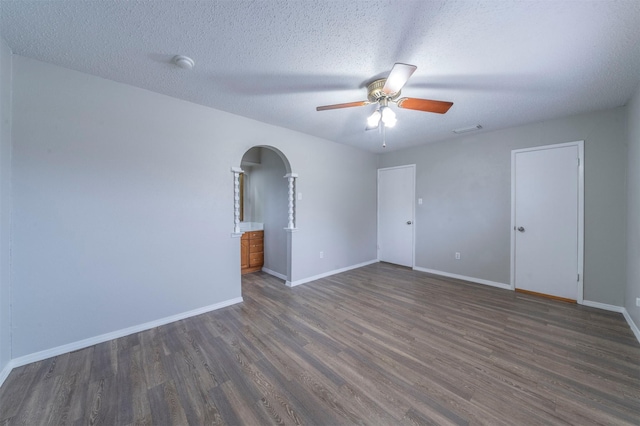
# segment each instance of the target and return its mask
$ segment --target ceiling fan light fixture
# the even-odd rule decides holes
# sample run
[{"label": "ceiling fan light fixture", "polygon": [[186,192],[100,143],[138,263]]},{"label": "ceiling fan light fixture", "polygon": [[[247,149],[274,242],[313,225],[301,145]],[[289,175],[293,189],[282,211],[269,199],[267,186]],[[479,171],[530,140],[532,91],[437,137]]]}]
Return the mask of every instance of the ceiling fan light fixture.
[{"label": "ceiling fan light fixture", "polygon": [[382,106],[381,109],[381,117],[383,124],[384,122],[385,127],[390,127],[388,128],[394,127],[397,121],[395,112],[390,108],[386,106]]},{"label": "ceiling fan light fixture", "polygon": [[441,114],[445,114],[452,106],[452,102],[406,97],[400,98],[401,91],[409,78],[416,70],[416,66],[396,62],[386,78],[379,78],[367,84],[367,100],[329,105],[315,107],[317,111],[322,111],[364,106],[374,104],[377,108],[367,119],[366,131],[378,128],[383,136],[383,148],[385,144],[384,137],[386,128],[394,127],[397,121],[395,112],[387,106],[390,102],[395,103],[398,108]]}]

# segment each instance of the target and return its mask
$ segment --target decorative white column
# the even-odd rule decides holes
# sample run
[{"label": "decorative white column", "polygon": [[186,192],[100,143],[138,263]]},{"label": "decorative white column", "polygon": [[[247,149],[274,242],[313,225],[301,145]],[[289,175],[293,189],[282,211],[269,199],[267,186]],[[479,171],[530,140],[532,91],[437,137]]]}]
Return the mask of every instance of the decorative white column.
[{"label": "decorative white column", "polygon": [[232,236],[241,236],[240,227],[240,175],[244,171],[238,167],[232,167],[231,170],[234,175],[234,230]]},{"label": "decorative white column", "polygon": [[288,180],[288,223],[285,229],[292,230],[296,229],[295,224],[296,224],[296,220],[295,213],[296,215],[295,206],[295,181],[298,175],[294,173],[289,173],[283,177]]}]

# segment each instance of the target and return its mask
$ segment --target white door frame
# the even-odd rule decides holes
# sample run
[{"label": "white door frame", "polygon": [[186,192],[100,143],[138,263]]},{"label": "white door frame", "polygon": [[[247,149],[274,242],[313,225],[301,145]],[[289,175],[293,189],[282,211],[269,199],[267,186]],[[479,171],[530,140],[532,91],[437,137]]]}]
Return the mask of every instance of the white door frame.
[{"label": "white door frame", "polygon": [[[415,214],[416,174],[416,164],[409,164],[407,165],[397,166],[393,167],[381,168],[377,169],[377,183],[380,179],[380,172],[394,169],[407,168],[411,168],[413,176],[412,189],[412,228],[412,234],[411,251],[412,251],[411,266],[412,270],[415,266],[415,255],[416,225]],[[380,206],[379,204],[380,200],[380,196],[379,185],[377,185],[377,251],[376,249],[377,260],[380,261],[379,250],[380,243],[379,239],[380,235],[380,216],[379,212]]]},{"label": "white door frame", "polygon": [[515,157],[517,153],[559,148],[571,146],[577,146],[578,150],[578,221],[578,256],[577,263],[578,269],[577,273],[579,277],[578,282],[578,295],[577,304],[583,304],[584,288],[583,284],[584,272],[584,166],[584,140],[573,142],[540,146],[522,149],[512,150],[511,153],[511,247],[510,289],[515,290],[515,240],[516,236],[515,225],[515,203],[516,189],[515,180],[516,176],[515,163]]}]

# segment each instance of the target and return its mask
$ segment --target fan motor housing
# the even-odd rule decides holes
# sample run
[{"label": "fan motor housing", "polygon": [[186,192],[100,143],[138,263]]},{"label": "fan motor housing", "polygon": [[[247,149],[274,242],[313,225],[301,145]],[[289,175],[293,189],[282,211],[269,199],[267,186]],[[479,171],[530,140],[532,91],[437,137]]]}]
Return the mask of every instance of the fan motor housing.
[{"label": "fan motor housing", "polygon": [[397,99],[400,95],[401,91],[391,94],[385,94],[382,90],[386,82],[386,79],[379,79],[372,82],[367,86],[368,96],[368,100],[371,102],[378,102],[380,99],[385,98],[388,100],[393,101]]}]

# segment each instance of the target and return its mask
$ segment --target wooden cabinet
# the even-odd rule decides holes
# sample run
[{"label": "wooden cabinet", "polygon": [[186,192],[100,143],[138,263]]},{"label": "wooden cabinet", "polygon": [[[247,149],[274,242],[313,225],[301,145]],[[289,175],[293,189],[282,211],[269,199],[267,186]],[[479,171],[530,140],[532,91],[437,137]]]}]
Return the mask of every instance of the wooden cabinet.
[{"label": "wooden cabinet", "polygon": [[[249,268],[249,241],[248,236],[246,233],[242,235],[241,242],[241,269],[243,273],[245,269]],[[247,236],[247,238],[244,237]]]},{"label": "wooden cabinet", "polygon": [[264,231],[260,230],[261,231],[250,231],[243,234],[241,238],[241,274],[244,274],[259,271],[261,270],[264,263]]}]

